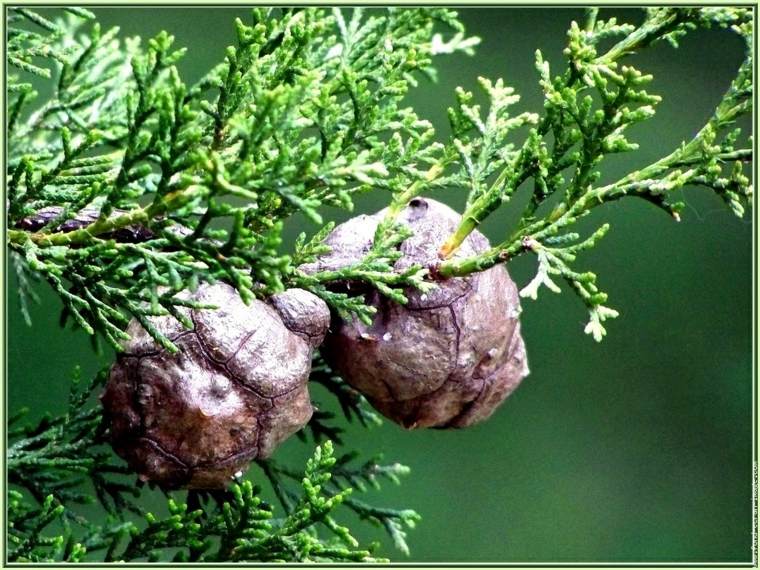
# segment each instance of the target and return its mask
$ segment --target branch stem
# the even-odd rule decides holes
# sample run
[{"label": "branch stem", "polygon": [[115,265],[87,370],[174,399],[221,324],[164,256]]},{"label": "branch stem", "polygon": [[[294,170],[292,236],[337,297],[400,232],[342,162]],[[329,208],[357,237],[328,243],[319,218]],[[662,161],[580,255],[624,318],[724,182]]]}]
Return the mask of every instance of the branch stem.
[{"label": "branch stem", "polygon": [[[524,164],[524,160],[528,155],[529,141],[525,142],[513,166],[504,169],[489,189],[467,208],[458,227],[442,246],[439,252],[439,258],[446,260],[452,256],[471,232],[494,210],[514,192],[530,175],[530,164]],[[683,16],[679,10],[662,11],[655,17],[649,18],[636,30],[611,48],[603,55],[596,58],[597,64],[610,64],[661,36],[677,26]],[[598,10],[592,9],[587,13],[586,30],[591,31],[595,24]],[[542,135],[546,134],[548,123],[548,117],[544,116],[535,130]],[[567,80],[566,87],[570,87],[579,81],[578,75],[572,72]],[[445,263],[440,267],[445,273],[457,262]],[[562,153],[555,153],[553,161],[559,160],[569,149],[563,149]],[[512,180],[505,184],[508,175],[512,175]]]},{"label": "branch stem", "polygon": [[42,247],[84,245],[100,235],[138,224],[144,224],[167,212],[180,208],[206,190],[198,186],[191,186],[185,189],[171,192],[143,208],[136,208],[122,215],[111,218],[100,218],[91,224],[79,229],[63,233],[49,233],[39,232],[31,233],[21,230],[8,230],[8,241],[14,245],[22,245],[30,240],[36,245]]}]

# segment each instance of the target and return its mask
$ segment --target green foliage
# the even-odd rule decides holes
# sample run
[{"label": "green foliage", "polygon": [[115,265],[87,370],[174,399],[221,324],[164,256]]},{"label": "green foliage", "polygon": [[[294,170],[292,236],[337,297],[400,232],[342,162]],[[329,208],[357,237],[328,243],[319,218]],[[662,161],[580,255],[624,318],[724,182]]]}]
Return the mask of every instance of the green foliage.
[{"label": "green foliage", "polygon": [[[523,296],[535,298],[540,284],[556,292],[561,291],[549,275],[562,276],[589,309],[589,323],[584,330],[599,342],[606,333],[602,321],[616,317],[618,312],[606,306],[607,295],[598,290],[594,273],[574,271],[570,266],[578,252],[593,246],[609,227],[605,224],[583,242],[573,243],[581,237],[566,230],[597,206],[629,195],[642,198],[661,208],[678,221],[683,204],[670,200],[675,191],[691,185],[708,187],[725,200],[739,217],[753,195],[745,164],[752,160],[751,140],[740,144],[741,131],[732,128],[736,119],[752,110],[752,15],[750,9],[722,8],[649,8],[641,25],[620,24],[614,19],[598,20],[598,9],[589,9],[584,27],[573,22],[568,33],[567,70],[555,76],[539,50],[536,55],[536,65],[545,99],[542,117],[526,113],[511,117],[506,109],[518,99],[503,83],[480,80],[491,105],[484,117],[478,106],[468,105],[472,95],[460,91],[450,117],[453,132],[450,156],[457,156],[441,178],[468,191],[468,204],[459,227],[441,249],[441,256],[449,259],[469,233],[496,209],[508,203],[523,183],[533,182],[531,197],[518,223],[505,240],[479,256],[444,260],[437,272],[444,277],[462,275],[488,268],[529,251],[537,254],[538,274],[522,291]],[[694,138],[661,159],[610,184],[598,185],[602,160],[612,154],[634,151],[639,147],[625,136],[630,126],[653,118],[660,97],[645,91],[652,78],[629,64],[621,65],[620,60],[664,39],[677,48],[677,40],[692,29],[713,27],[729,28],[746,39],[747,54],[734,80],[709,121]],[[506,142],[512,128],[532,124],[524,143],[517,148]],[[599,50],[600,43],[612,39],[618,40],[607,51]]]},{"label": "green foliage", "polygon": [[[411,287],[423,291],[427,291],[434,287],[433,283],[424,280],[429,270],[418,265],[413,265],[402,271],[394,271],[394,264],[402,255],[398,246],[411,235],[409,228],[391,222],[380,225],[371,248],[359,262],[336,270],[324,270],[311,274],[297,270],[292,281],[294,285],[311,291],[321,297],[334,308],[340,317],[348,319],[352,313],[369,325],[375,308],[363,304],[361,298],[329,290],[326,285],[332,282],[359,281],[370,283],[381,293],[397,303],[405,304],[407,299],[402,288]],[[303,244],[304,236],[300,236],[297,242],[297,257],[306,261],[316,261],[316,254],[327,252],[328,248],[318,242],[326,237],[324,230],[307,244]],[[332,229],[329,223],[324,229]],[[310,254],[304,255],[307,250]]]},{"label": "green foliage", "polygon": [[[115,459],[107,443],[99,404],[91,405],[89,395],[103,385],[108,371],[104,370],[81,388],[78,371],[75,375],[67,414],[44,418],[34,426],[17,426],[25,413],[12,418],[7,463],[9,483],[9,560],[38,562],[94,560],[93,555],[105,561],[167,560],[184,561],[375,561],[374,544],[365,549],[337,519],[347,510],[386,530],[400,551],[408,553],[404,528],[412,528],[420,518],[414,510],[379,507],[352,497],[356,493],[379,488],[381,479],[398,484],[409,468],[398,464],[384,465],[379,457],[355,464],[359,454],[354,452],[335,457],[332,441],[321,438],[303,472],[268,460],[259,462],[259,468],[282,506],[280,512],[261,497],[261,489],[247,480],[239,479],[226,491],[200,492],[176,493],[166,493],[166,517],[144,511],[139,500],[146,489],[122,462]],[[323,365],[317,372],[345,407],[347,417],[366,423],[380,424],[378,416]],[[83,514],[82,507],[96,502],[108,513],[104,523],[94,524]],[[315,418],[314,423],[328,420]]]},{"label": "green foliage", "polygon": [[[175,67],[185,50],[174,50],[172,37],[162,32],[142,48],[135,39],[120,45],[114,30],[102,35],[96,23],[82,36],[75,35],[73,19],[90,17],[85,11],[56,24],[25,10],[12,12],[10,63],[26,73],[58,77],[54,97],[30,113],[31,85],[13,80],[9,131],[9,222],[12,227],[46,206],[61,207],[61,214],[36,231],[10,230],[9,241],[20,276],[36,275],[50,282],[65,304],[65,315],[91,334],[99,331],[117,350],[130,315],[139,319],[164,346],[174,347],[147,323],[149,315],[178,314],[182,291],[202,281],[227,280],[247,299],[297,285],[322,297],[344,318],[352,314],[368,322],[373,312],[359,298],[332,290],[330,282],[349,280],[367,282],[395,301],[405,303],[404,288],[431,288],[427,268],[413,266],[403,272],[392,271],[405,230],[394,218],[411,198],[424,191],[446,186],[462,187],[469,195],[461,226],[442,247],[438,277],[467,275],[529,251],[539,252],[539,277],[558,270],[590,309],[589,332],[598,340],[604,335],[603,319],[616,316],[590,273],[578,273],[568,267],[573,250],[548,262],[545,239],[558,236],[597,205],[629,195],[649,200],[677,219],[682,203],[670,199],[675,191],[690,185],[708,186],[740,216],[752,194],[744,166],[753,156],[732,123],[752,109],[752,21],[748,9],[722,8],[651,8],[640,26],[598,19],[598,9],[590,9],[584,26],[573,22],[568,33],[567,70],[556,76],[539,51],[536,63],[545,99],[543,113],[510,113],[520,97],[501,80],[480,79],[489,107],[472,104],[473,95],[460,89],[449,115],[453,135],[445,146],[435,141],[432,126],[400,102],[421,74],[431,75],[433,55],[471,50],[478,40],[466,37],[451,10],[389,10],[382,15],[353,11],[348,19],[341,10],[254,10],[250,22],[236,22],[237,43],[197,85],[184,85]],[[653,77],[619,61],[663,40],[673,45],[690,30],[708,27],[729,28],[747,40],[747,57],[712,118],[692,140],[650,165],[605,186],[597,186],[604,157],[638,149],[625,135],[630,126],[652,118],[660,97],[645,90]],[[354,266],[307,275],[296,268],[325,250],[322,241],[332,226],[322,223],[322,206],[352,207],[352,197],[373,188],[388,191],[390,206],[369,254]],[[529,204],[507,238],[489,251],[472,258],[449,259],[469,233],[528,182],[534,186]],[[282,222],[299,210],[319,227],[308,242],[302,237],[291,253],[281,253]],[[55,229],[86,206],[97,208],[99,218],[85,227],[63,232]],[[151,231],[150,238],[135,244],[112,238],[115,230],[138,225]],[[455,31],[448,40],[433,32],[435,22]],[[523,129],[529,130],[522,146],[509,141]],[[552,208],[540,207],[557,197]]]},{"label": "green foliage", "polygon": [[[78,369],[73,377],[67,414],[54,417],[46,416],[34,426],[19,425],[28,410],[23,410],[9,421],[9,444],[6,461],[9,483],[24,489],[39,503],[51,496],[56,505],[82,505],[91,502],[92,494],[81,490],[85,481],[89,481],[95,494],[108,513],[117,514],[123,510],[135,510],[130,498],[139,494],[133,485],[125,485],[113,476],[120,474],[128,474],[129,470],[120,462],[116,463],[110,450],[101,445],[103,433],[101,408],[86,405],[90,394],[103,386],[108,372],[103,370],[82,388]],[[65,510],[61,514],[67,521],[82,521],[73,511]]]},{"label": "green foliage", "polygon": [[[95,23],[80,30],[74,19],[48,26],[26,11],[13,12],[11,64],[28,73],[31,65],[56,79],[51,98],[33,111],[29,85],[14,81],[9,130],[9,224],[12,228],[48,205],[61,208],[61,214],[36,231],[10,230],[8,243],[33,272],[49,282],[62,299],[68,316],[89,333],[100,332],[117,350],[130,315],[145,324],[150,316],[177,313],[177,307],[188,304],[177,295],[201,281],[224,279],[236,287],[244,300],[282,290],[287,285],[296,284],[314,290],[344,314],[357,311],[367,317],[360,304],[328,292],[324,284],[344,274],[305,276],[294,271],[291,255],[280,253],[282,222],[298,211],[318,225],[324,205],[352,209],[354,195],[378,187],[397,192],[418,177],[440,145],[432,143],[433,128],[400,102],[421,74],[431,75],[433,55],[470,50],[475,41],[466,37],[452,10],[437,9],[391,10],[369,16],[355,9],[348,21],[339,9],[254,9],[248,22],[236,21],[237,44],[226,49],[222,61],[195,85],[184,84],[175,66],[186,50],[173,48],[173,37],[163,32],[142,46],[136,38],[120,42],[115,29],[103,34]],[[403,300],[402,287],[423,285],[420,270],[389,276],[401,234],[394,232],[387,240],[377,243],[369,260],[353,269],[350,277],[368,281],[396,300]],[[86,206],[100,213],[94,222],[68,232],[56,229]],[[113,238],[115,230],[137,226],[150,230],[151,238],[135,243]],[[447,40],[432,32],[436,23],[456,32]],[[45,56],[53,70],[29,63]],[[41,33],[26,31],[23,22],[43,28]],[[156,331],[151,331],[163,345],[172,346]]]}]

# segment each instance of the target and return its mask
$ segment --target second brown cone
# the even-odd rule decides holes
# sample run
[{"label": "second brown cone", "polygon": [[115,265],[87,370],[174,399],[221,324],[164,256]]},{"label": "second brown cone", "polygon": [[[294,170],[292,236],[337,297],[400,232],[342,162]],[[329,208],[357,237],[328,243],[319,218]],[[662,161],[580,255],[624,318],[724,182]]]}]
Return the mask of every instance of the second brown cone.
[{"label": "second brown cone", "polygon": [[[325,359],[352,386],[358,390],[384,415],[407,428],[461,428],[488,418],[528,373],[527,359],[519,322],[520,309],[518,291],[502,264],[470,276],[437,281],[435,289],[426,293],[413,290],[407,291],[408,303],[403,306],[386,298],[373,289],[365,291],[365,302],[377,309],[371,324],[366,325],[356,318],[346,321],[335,319],[321,349]],[[403,255],[396,263],[394,269],[402,270],[416,263],[425,267],[435,264],[439,247],[458,225],[461,218],[454,210],[435,200],[418,198],[411,201],[397,218],[414,233],[399,246]],[[358,216],[336,227],[326,240],[331,252],[304,270],[334,270],[360,261],[370,249],[376,228],[387,211],[383,210],[371,216]],[[473,231],[454,256],[470,256],[490,248],[488,241],[480,232]]]}]

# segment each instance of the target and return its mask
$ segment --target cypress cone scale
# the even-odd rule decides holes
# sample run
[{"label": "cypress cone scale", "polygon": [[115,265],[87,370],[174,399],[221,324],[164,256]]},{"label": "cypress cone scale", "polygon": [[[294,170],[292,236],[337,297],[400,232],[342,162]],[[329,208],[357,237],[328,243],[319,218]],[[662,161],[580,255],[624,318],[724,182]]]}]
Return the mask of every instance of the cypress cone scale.
[{"label": "cypress cone scale", "polygon": [[[293,289],[274,296],[267,302],[256,300],[246,306],[233,288],[225,284],[203,285],[192,297],[196,301],[219,306],[216,310],[188,310],[194,325],[192,330],[185,329],[172,316],[153,318],[151,323],[181,349],[175,355],[157,345],[135,319],[127,330],[131,337],[113,366],[101,400],[110,429],[111,442],[117,454],[124,458],[143,480],[154,482],[165,488],[215,489],[225,487],[235,472],[246,468],[251,460],[269,457],[280,443],[304,426],[313,414],[307,385],[313,348],[320,343],[329,322],[329,309],[320,299],[303,290]],[[298,328],[289,328],[288,323],[298,323]]]},{"label": "cypress cone scale", "polygon": [[[325,358],[349,384],[364,394],[375,408],[389,418],[407,428],[461,428],[487,419],[528,373],[526,351],[520,331],[518,290],[502,264],[468,277],[440,280],[431,292],[407,291],[408,303],[401,306],[373,290],[365,291],[366,302],[377,309],[372,324],[366,325],[356,318],[347,321],[335,320],[322,348]],[[403,256],[396,262],[395,269],[401,270],[415,264],[435,266],[439,247],[458,225],[461,216],[447,206],[432,199],[414,199],[397,218],[415,233],[399,246]],[[372,216],[359,216],[339,225],[325,241],[332,251],[316,263],[304,267],[305,271],[336,269],[359,261],[370,248],[376,227],[385,214],[384,210]],[[457,256],[469,256],[489,248],[488,239],[474,230],[458,250]]]}]

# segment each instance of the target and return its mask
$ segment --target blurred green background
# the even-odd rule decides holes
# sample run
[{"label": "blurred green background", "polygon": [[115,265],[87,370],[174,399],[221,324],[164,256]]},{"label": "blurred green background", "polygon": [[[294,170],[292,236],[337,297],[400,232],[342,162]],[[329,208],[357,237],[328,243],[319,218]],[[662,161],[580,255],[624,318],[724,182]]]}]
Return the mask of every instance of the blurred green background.
[{"label": "blurred green background", "polygon": [[[586,310],[568,290],[557,296],[544,289],[536,301],[525,300],[522,320],[532,374],[488,422],[465,430],[408,432],[391,423],[371,431],[349,428],[345,444],[369,456],[379,453],[412,467],[412,473],[399,488],[387,485],[374,500],[418,510],[424,519],[410,535],[411,561],[747,561],[751,560],[752,474],[751,219],[735,220],[720,200],[702,189],[690,188],[683,194],[687,205],[680,225],[646,202],[630,199],[598,209],[581,226],[586,232],[609,220],[613,229],[597,248],[578,259],[579,268],[595,270],[621,317],[608,326],[609,337],[599,345],[582,333]],[[475,57],[457,56],[438,61],[439,83],[422,82],[407,100],[446,137],[446,106],[452,103],[454,86],[475,88],[477,76],[502,77],[523,96],[518,109],[540,111],[542,102],[534,66],[534,51],[540,48],[556,70],[561,69],[566,30],[571,20],[583,18],[581,9],[505,8],[465,8],[460,11],[469,32],[483,38]],[[677,51],[663,44],[636,59],[638,67],[656,76],[650,91],[664,96],[655,119],[633,132],[642,149],[607,161],[604,179],[611,179],[662,156],[702,126],[727,87],[742,58],[742,42],[730,32],[713,31],[692,33]],[[58,328],[59,301],[43,287],[43,305],[33,308],[34,328],[23,325],[12,276],[9,283],[9,409],[30,406],[32,417],[65,409],[69,372],[78,363],[89,376],[112,356],[95,357],[86,334]],[[189,83],[222,58],[224,47],[233,42],[233,18],[247,13],[241,8],[131,8],[96,9],[104,26],[119,25],[125,35],[149,36],[167,28],[189,52],[179,67]],[[349,520],[361,540],[383,539],[381,554],[403,561],[381,531]],[[486,221],[482,230],[494,241],[510,232],[510,209]],[[276,459],[300,464],[311,449],[294,438],[277,451]],[[520,287],[534,275],[535,259],[524,256],[508,267]],[[357,209],[370,212],[383,206],[383,194],[360,199]],[[603,10],[602,14],[638,22],[641,10]],[[288,236],[315,229],[301,218],[293,218]],[[465,196],[445,191],[438,196],[460,210]],[[315,400],[330,408],[324,394],[315,389]],[[261,480],[256,467],[248,475]]]}]

